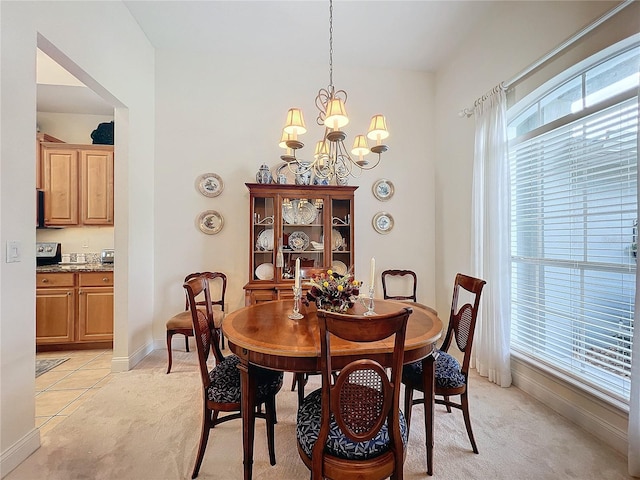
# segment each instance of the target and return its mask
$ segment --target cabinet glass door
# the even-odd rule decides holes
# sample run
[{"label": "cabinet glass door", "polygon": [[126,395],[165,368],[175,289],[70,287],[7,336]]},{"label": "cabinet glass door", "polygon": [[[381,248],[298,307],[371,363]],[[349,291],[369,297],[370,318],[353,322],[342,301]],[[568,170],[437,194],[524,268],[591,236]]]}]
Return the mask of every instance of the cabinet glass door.
[{"label": "cabinet glass door", "polygon": [[252,242],[252,261],[250,267],[253,280],[266,280],[273,281],[275,274],[274,256],[275,244],[275,234],[274,230],[275,224],[275,212],[274,205],[276,200],[272,197],[254,197],[252,208],[252,230],[251,234]]},{"label": "cabinet glass door", "polygon": [[334,199],[331,200],[331,266],[333,270],[340,274],[344,274],[351,268],[353,263],[352,250],[353,226],[352,228],[352,203],[350,199]]},{"label": "cabinet glass door", "polygon": [[325,200],[321,197],[314,198],[308,197],[291,198],[282,199],[282,229],[281,227],[282,237],[278,239],[278,247],[281,251],[282,265],[281,274],[283,280],[293,279],[295,274],[295,260],[300,257],[301,269],[312,268],[320,268],[325,267],[323,233],[323,211]]}]

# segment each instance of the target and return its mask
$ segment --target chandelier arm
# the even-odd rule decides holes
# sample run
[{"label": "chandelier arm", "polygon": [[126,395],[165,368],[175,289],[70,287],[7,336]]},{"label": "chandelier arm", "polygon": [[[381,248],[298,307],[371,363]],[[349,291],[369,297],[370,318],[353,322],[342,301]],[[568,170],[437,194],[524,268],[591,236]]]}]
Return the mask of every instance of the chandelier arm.
[{"label": "chandelier arm", "polygon": [[374,168],[380,163],[381,159],[381,153],[380,153],[378,154],[377,155],[377,161],[372,165],[367,164],[365,165],[358,165],[364,170],[370,170]]},{"label": "chandelier arm", "polygon": [[326,107],[329,102],[331,95],[328,90],[323,88],[324,89],[320,89],[316,97],[315,102],[316,107],[318,110],[318,115],[316,121],[318,125],[323,126],[326,113]]}]

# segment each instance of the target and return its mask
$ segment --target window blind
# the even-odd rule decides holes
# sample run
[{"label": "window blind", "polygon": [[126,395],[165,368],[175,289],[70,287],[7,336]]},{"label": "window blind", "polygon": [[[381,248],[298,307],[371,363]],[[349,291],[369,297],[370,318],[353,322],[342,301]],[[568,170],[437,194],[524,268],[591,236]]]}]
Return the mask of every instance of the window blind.
[{"label": "window blind", "polygon": [[512,348],[538,362],[552,366],[577,380],[623,401],[628,401],[631,348],[633,330],[637,236],[637,151],[638,101],[636,95],[617,102],[609,102],[609,107],[586,110],[573,121],[512,140],[509,146],[512,180],[511,219],[512,239]]}]

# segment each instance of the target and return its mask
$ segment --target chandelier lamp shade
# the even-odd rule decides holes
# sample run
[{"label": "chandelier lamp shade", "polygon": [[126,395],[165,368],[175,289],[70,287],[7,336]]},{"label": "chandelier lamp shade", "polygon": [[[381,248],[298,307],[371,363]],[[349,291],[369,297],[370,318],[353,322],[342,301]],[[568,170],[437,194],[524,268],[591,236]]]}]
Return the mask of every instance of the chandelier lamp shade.
[{"label": "chandelier lamp shade", "polygon": [[[333,1],[329,0],[329,85],[327,89],[320,89],[314,102],[318,111],[316,123],[324,128],[323,138],[315,144],[313,159],[305,160],[296,157],[296,151],[305,147],[299,137],[307,132],[303,114],[301,108],[289,108],[279,144],[287,152],[280,157],[288,164],[290,171],[299,174],[311,171],[317,178],[343,180],[349,176],[358,177],[362,171],[375,168],[381,160],[381,154],[388,150],[388,146],[382,142],[389,137],[385,117],[380,114],[374,115],[371,119],[367,135],[356,135],[350,152],[345,145],[347,136],[343,129],[350,123],[346,108],[347,94],[344,90],[336,90],[333,84]],[[371,162],[365,157],[371,153],[377,154],[375,161]],[[373,143],[370,147],[368,140]]]}]

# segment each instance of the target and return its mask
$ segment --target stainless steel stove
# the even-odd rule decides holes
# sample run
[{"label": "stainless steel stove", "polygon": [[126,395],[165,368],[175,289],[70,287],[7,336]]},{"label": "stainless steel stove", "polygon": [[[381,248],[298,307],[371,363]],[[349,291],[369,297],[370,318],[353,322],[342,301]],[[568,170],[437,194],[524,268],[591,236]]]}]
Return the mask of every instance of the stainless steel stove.
[{"label": "stainless steel stove", "polygon": [[36,266],[58,264],[61,260],[61,244],[54,242],[36,242]]}]

